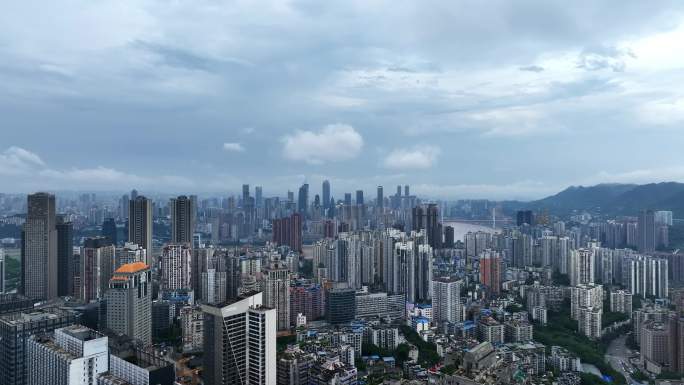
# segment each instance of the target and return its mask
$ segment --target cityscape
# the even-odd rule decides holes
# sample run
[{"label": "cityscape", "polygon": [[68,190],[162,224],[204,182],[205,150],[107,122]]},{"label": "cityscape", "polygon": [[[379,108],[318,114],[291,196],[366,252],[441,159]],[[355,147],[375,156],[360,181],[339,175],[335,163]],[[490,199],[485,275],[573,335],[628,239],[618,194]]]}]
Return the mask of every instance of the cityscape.
[{"label": "cityscape", "polygon": [[[100,193],[63,193],[1,194],[0,325],[0,343],[0,371],[5,384],[323,384],[440,383],[477,384],[521,383],[525,384],[636,383],[678,379],[684,364],[684,255],[684,227],[670,210],[641,209],[633,215],[612,214],[611,205],[582,210],[571,209],[577,194],[593,195],[607,187],[570,188],[552,197],[532,202],[476,200],[430,201],[411,194],[410,185],[399,185],[389,194],[379,185],[371,198],[364,190],[339,193],[327,179],[316,188],[307,184],[278,195],[265,194],[262,186],[243,185],[239,195],[217,196],[143,194],[135,189],[123,195]],[[673,196],[684,194],[684,184],[669,183],[635,186],[611,185],[611,190],[671,190]],[[570,213],[557,216],[537,204],[560,205],[565,201]]]},{"label": "cityscape", "polygon": [[4,2],[0,18],[0,385],[684,385],[684,54],[684,2],[495,0],[480,1],[142,0]]}]

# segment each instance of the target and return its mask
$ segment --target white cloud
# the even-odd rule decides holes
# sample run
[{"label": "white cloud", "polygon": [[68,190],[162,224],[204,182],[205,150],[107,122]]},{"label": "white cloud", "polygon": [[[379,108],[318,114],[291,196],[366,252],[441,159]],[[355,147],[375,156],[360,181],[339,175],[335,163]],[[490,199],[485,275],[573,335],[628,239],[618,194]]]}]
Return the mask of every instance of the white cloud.
[{"label": "white cloud", "polygon": [[36,154],[20,147],[12,146],[0,154],[0,175],[20,175],[29,172],[33,169],[44,166],[43,160]]},{"label": "white cloud", "polygon": [[224,150],[231,152],[244,152],[245,148],[239,143],[235,142],[225,142],[223,145]]},{"label": "white cloud", "polygon": [[284,145],[283,150],[283,155],[288,159],[298,161],[303,161],[310,164],[320,164],[328,162],[342,161],[352,159],[359,155],[364,143],[363,138],[355,128],[349,125],[343,124],[332,124],[326,126],[319,131],[298,131],[291,135],[285,136],[282,140]]},{"label": "white cloud", "polygon": [[440,148],[429,145],[420,145],[407,149],[395,149],[388,154],[383,161],[384,167],[392,169],[427,169],[433,166],[441,152]]},{"label": "white cloud", "polygon": [[140,188],[155,189],[168,189],[176,191],[191,188],[197,185],[187,177],[168,175],[142,176],[125,172],[112,168],[100,166],[92,168],[72,168],[63,170],[51,168],[45,163],[39,155],[23,148],[13,146],[0,153],[0,175],[12,176],[14,180],[12,188],[18,191],[26,191],[50,189],[93,189],[97,190],[108,189],[116,190],[133,186]]}]

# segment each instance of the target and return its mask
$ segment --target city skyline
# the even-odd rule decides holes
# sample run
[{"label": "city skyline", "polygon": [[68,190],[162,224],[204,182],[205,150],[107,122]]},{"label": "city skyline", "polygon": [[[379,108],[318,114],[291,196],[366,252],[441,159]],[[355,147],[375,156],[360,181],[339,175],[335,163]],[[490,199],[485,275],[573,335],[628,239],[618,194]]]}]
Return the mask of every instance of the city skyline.
[{"label": "city skyline", "polygon": [[50,2],[7,2],[0,13],[0,287],[0,383],[15,385],[490,385],[684,385],[684,159],[684,52],[684,2],[499,0],[355,1],[276,0],[250,1],[77,0]]},{"label": "city skyline", "polygon": [[[134,188],[190,193],[226,191],[244,183],[269,185],[282,190],[305,182],[318,186],[324,178],[345,191],[411,183],[416,194],[440,198],[536,199],[570,186],[608,182],[684,181],[684,165],[675,158],[684,141],[677,133],[684,117],[681,91],[684,57],[671,50],[684,34],[682,3],[587,3],[572,8],[528,0],[513,7],[504,2],[489,5],[461,3],[449,8],[437,3],[393,5],[284,3],[227,5],[146,3],[46,4],[14,3],[0,18],[0,72],[3,121],[0,172],[9,193],[64,189],[108,191]],[[43,28],[28,28],[15,20],[32,20]],[[197,24],[183,22],[188,15],[204,21]]]}]

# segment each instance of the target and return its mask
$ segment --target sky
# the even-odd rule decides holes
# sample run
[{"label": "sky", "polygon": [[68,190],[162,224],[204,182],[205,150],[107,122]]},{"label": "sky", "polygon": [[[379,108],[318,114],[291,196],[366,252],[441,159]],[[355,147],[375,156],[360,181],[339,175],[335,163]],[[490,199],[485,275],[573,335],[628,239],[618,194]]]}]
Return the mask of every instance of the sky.
[{"label": "sky", "polygon": [[399,184],[411,184],[413,193],[434,198],[536,199],[573,185],[684,181],[684,2],[678,1],[464,1],[144,1],[24,1],[4,3],[0,20],[0,191],[76,190],[184,192],[238,192],[242,183],[264,186],[264,195],[283,195],[306,181],[319,194],[321,180],[330,179],[333,197],[342,198],[344,192],[384,185],[387,195]]}]

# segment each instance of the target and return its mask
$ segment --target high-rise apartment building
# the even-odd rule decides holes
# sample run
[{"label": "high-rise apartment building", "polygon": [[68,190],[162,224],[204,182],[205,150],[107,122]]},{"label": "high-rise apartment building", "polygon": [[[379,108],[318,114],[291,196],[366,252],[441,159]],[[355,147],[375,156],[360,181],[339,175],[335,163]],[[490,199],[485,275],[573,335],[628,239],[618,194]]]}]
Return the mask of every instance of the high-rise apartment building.
[{"label": "high-rise apartment building", "polygon": [[89,328],[79,325],[56,329],[53,336],[34,336],[27,342],[27,361],[30,368],[28,372],[28,385],[41,385],[45,384],[64,385],[93,385],[98,383],[98,378],[103,374],[109,371],[109,361],[108,338]]},{"label": "high-rise apartment building", "polygon": [[169,291],[173,291],[185,289],[191,289],[191,282],[192,274],[191,269],[192,251],[188,243],[172,244],[163,246],[161,257],[161,279],[160,286],[162,290]]},{"label": "high-rise apartment building", "polygon": [[293,213],[290,217],[286,217],[272,220],[273,242],[279,245],[288,245],[293,251],[302,252],[302,237],[303,215],[299,213]]},{"label": "high-rise apartment building", "polygon": [[55,206],[55,197],[51,194],[39,192],[28,196],[28,211],[22,234],[22,287],[24,295],[31,298],[48,300],[58,297],[58,276],[59,270],[57,251],[57,237]]},{"label": "high-rise apartment building", "polygon": [[455,323],[463,322],[463,312],[460,294],[463,281],[452,278],[443,277],[433,279],[432,287],[433,320],[437,325],[444,322]]},{"label": "high-rise apartment building", "polygon": [[504,331],[504,326],[492,317],[486,316],[479,319],[477,323],[477,336],[479,341],[484,342],[489,342],[493,344],[500,344],[504,343],[505,332]]},{"label": "high-rise apartment building", "polygon": [[[153,205],[152,201],[143,196],[136,196],[135,199],[132,198],[129,204],[128,240],[128,241],[136,244],[145,249],[147,257],[152,256],[153,222],[153,218],[152,213],[153,209]],[[144,263],[150,263],[147,259]]]},{"label": "high-rise apartment building", "polygon": [[640,337],[640,350],[642,362],[645,364],[649,363],[661,366],[668,366],[670,363],[670,334],[666,323],[651,320],[644,323]]},{"label": "high-rise apartment building", "polygon": [[15,312],[0,316],[0,364],[0,377],[3,385],[28,385],[28,373],[32,369],[26,355],[29,338],[34,335],[45,333],[74,324],[78,320],[72,312],[55,308],[46,308],[24,312]]},{"label": "high-rise apartment building", "polygon": [[629,291],[625,290],[614,290],[610,292],[610,311],[623,313],[627,315],[631,318],[632,314],[632,295]]},{"label": "high-rise apartment building", "polygon": [[578,324],[579,332],[591,339],[599,339],[602,335],[602,308],[590,307],[583,307],[579,309],[579,315]]},{"label": "high-rise apartment building", "polygon": [[277,326],[278,330],[288,330],[290,318],[289,311],[289,291],[290,281],[289,276],[290,272],[284,264],[278,262],[274,262],[268,267],[264,269],[263,298],[263,302],[265,306],[275,309],[276,313]]},{"label": "high-rise apartment building", "polygon": [[595,257],[593,249],[578,249],[576,250],[571,250],[570,255],[569,270],[570,285],[575,286],[582,284],[593,284],[595,275]]},{"label": "high-rise apartment building", "polygon": [[433,252],[432,247],[426,244],[421,244],[412,250],[406,250],[407,262],[406,280],[407,282],[407,300],[412,303],[424,303],[430,301],[432,293],[431,289],[433,270]]},{"label": "high-rise apartment building", "polygon": [[192,244],[192,237],[194,233],[195,225],[195,220],[194,216],[195,210],[193,207],[193,201],[185,195],[170,199],[169,209],[171,216],[171,243],[181,243]]},{"label": "high-rise apartment building", "polygon": [[603,305],[603,289],[601,285],[587,284],[583,284],[571,288],[571,318],[577,320],[579,316],[581,308],[597,308],[602,309]]},{"label": "high-rise apartment building", "polygon": [[637,248],[639,252],[646,253],[655,251],[656,247],[656,237],[655,214],[653,210],[643,210],[639,213],[637,229],[638,233],[637,242]]},{"label": "high-rise apartment building", "polygon": [[639,255],[633,255],[624,258],[621,263],[622,267],[622,282],[629,291],[633,294],[644,296],[654,296],[658,298],[666,298],[669,292],[668,259]]},{"label": "high-rise apartment building", "polygon": [[114,269],[115,247],[110,243],[108,238],[102,237],[87,238],[80,250],[80,267],[78,296],[83,302],[87,303],[91,301],[103,299],[109,287],[109,282],[112,276]]},{"label": "high-rise apartment building", "polygon": [[439,222],[439,210],[437,204],[429,204],[427,205],[417,206],[412,209],[412,229],[415,231],[425,230],[428,244],[435,249],[442,248],[442,235],[441,226]]},{"label": "high-rise apartment building", "polygon": [[222,303],[226,301],[227,288],[226,290],[227,282],[227,273],[224,268],[224,266],[211,266],[201,273],[201,282],[202,286],[201,291],[201,298],[203,303],[213,304]]},{"label": "high-rise apartment building", "polygon": [[112,330],[138,340],[145,344],[151,343],[152,311],[152,289],[151,274],[149,266],[143,262],[136,262],[130,264],[126,264],[117,269],[109,282],[109,289],[106,295],[107,305],[107,327]]},{"label": "high-rise apartment building", "polygon": [[186,306],[181,308],[180,312],[182,335],[182,348],[184,353],[201,351],[204,344],[203,341],[204,314],[199,307]]},{"label": "high-rise apartment building", "polygon": [[490,250],[485,250],[480,256],[479,262],[480,282],[488,288],[492,293],[497,295],[500,294],[501,288],[501,274],[502,258],[498,252]]},{"label": "high-rise apartment building", "polygon": [[664,211],[660,210],[662,211],[655,211],[654,216],[656,226],[672,226],[673,224],[673,212],[671,211]]},{"label": "high-rise apartment building", "polygon": [[243,297],[238,298],[221,306],[209,305],[203,305],[202,309],[204,313],[204,380],[206,385],[276,385],[276,310],[263,306],[262,293],[251,293]]}]

